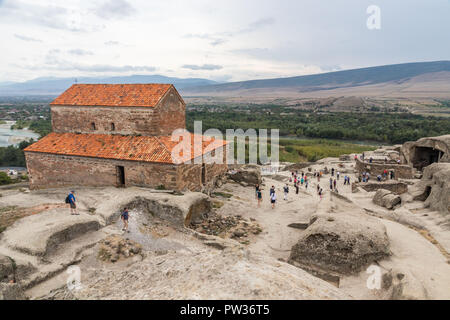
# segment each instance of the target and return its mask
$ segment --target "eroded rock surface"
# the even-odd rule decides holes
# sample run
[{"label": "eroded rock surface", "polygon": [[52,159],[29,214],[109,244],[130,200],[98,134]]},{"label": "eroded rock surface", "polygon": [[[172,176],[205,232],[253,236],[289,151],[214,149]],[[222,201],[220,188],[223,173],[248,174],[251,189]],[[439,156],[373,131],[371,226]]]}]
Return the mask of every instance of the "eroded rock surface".
[{"label": "eroded rock surface", "polygon": [[262,182],[261,174],[259,169],[248,169],[244,170],[242,169],[232,172],[231,171],[228,175],[230,179],[236,182],[241,183],[245,183],[249,185],[252,185],[261,184]]},{"label": "eroded rock surface", "polygon": [[180,227],[189,225],[189,223],[202,217],[202,215],[210,212],[212,208],[211,202],[208,196],[202,193],[188,193],[180,196],[164,195],[156,195],[151,198],[149,197],[136,197],[127,204],[123,206],[130,208],[137,208],[142,210],[150,215],[166,221],[172,224],[172,225]]},{"label": "eroded rock surface", "polygon": [[315,268],[321,270],[335,272],[341,274],[350,274],[358,272],[371,263],[389,256],[389,240],[384,225],[372,217],[362,216],[356,214],[339,212],[338,214],[321,214],[313,216],[311,220],[310,225],[302,234],[297,244],[293,246],[289,260],[289,262],[299,266],[303,266]]},{"label": "eroded rock surface", "polygon": [[[425,206],[443,213],[448,214],[450,213],[450,163],[435,163],[425,168],[422,180],[429,182],[425,185],[430,187],[428,196],[425,201]],[[425,193],[428,193],[426,187],[425,189]]]}]

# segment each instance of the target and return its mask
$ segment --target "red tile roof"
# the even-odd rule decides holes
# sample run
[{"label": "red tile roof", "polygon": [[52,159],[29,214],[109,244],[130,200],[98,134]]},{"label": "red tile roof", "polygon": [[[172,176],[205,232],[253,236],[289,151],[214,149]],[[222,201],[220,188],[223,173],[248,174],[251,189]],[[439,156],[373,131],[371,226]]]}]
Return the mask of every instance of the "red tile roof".
[{"label": "red tile roof", "polygon": [[51,103],[51,105],[93,106],[108,106],[131,107],[155,107],[172,85],[170,84],[74,84]]},{"label": "red tile roof", "polygon": [[[172,142],[170,136],[128,136],[104,134],[87,134],[65,133],[51,133],[28,147],[24,151],[31,152],[48,153],[53,154],[110,159],[165,163],[175,163],[172,159],[171,153],[177,142]],[[215,149],[226,144],[226,141],[218,140],[213,145]],[[202,154],[206,152],[205,148],[215,140],[202,143]],[[194,135],[191,134],[192,149],[191,150],[191,160],[195,156],[193,150]]]}]

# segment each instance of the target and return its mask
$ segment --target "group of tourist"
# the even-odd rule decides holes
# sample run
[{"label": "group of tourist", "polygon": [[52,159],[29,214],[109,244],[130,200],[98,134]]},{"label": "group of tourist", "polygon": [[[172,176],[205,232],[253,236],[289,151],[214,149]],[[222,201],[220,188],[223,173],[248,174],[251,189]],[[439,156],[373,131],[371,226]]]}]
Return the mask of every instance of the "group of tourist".
[{"label": "group of tourist", "polygon": [[358,181],[361,182],[368,182],[370,178],[370,173],[368,172],[364,172],[358,176]]},{"label": "group of tourist", "polygon": [[303,172],[301,172],[301,177],[298,173],[298,171],[294,171],[296,172],[291,172],[291,176],[289,180],[289,182],[294,182],[294,186],[296,189],[296,194],[300,193],[299,192],[299,185],[305,185],[306,190],[308,187],[309,181],[307,175]]},{"label": "group of tourist", "polygon": [[[288,181],[293,184],[294,189],[295,187],[295,194],[299,194],[299,190],[301,186],[304,186],[306,190],[308,189],[309,181],[308,175],[303,172],[299,173],[298,171],[292,171]],[[337,183],[340,177],[340,172],[333,168],[331,169],[330,186],[330,190],[338,193]],[[277,196],[275,190],[275,186],[271,186],[269,193],[270,202],[273,210],[277,202]],[[258,183],[255,187],[255,198],[257,201],[257,207],[260,208],[262,201],[262,192],[261,188]],[[283,187],[283,200],[288,200],[288,195],[290,190],[287,182]],[[314,170],[313,176],[317,178],[317,181],[320,182],[320,177],[324,175],[324,171],[320,170]],[[323,194],[323,190],[318,182],[317,184],[317,193],[322,200]],[[350,185],[350,176],[346,175],[344,177],[344,185]]]},{"label": "group of tourist", "polygon": [[329,180],[330,190],[333,191],[334,191],[338,193],[337,186],[337,181],[336,177],[334,180],[331,176]]},{"label": "group of tourist", "polygon": [[[378,174],[376,177],[378,182],[384,181],[388,179],[388,176],[391,180],[395,178],[395,174],[393,170],[390,170],[384,169],[382,174]],[[370,178],[370,173],[368,172],[364,172],[358,176],[358,181],[361,182],[368,182]]]},{"label": "group of tourist", "polygon": [[344,178],[344,185],[350,185],[350,176],[345,175]]}]

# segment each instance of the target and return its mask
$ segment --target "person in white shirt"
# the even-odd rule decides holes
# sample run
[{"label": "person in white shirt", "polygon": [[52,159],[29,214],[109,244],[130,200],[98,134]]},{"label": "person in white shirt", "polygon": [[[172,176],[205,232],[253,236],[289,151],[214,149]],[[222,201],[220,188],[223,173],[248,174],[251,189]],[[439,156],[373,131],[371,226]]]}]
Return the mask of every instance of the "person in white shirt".
[{"label": "person in white shirt", "polygon": [[276,198],[275,192],[274,191],[271,195],[271,197],[272,209],[273,209],[275,208]]}]

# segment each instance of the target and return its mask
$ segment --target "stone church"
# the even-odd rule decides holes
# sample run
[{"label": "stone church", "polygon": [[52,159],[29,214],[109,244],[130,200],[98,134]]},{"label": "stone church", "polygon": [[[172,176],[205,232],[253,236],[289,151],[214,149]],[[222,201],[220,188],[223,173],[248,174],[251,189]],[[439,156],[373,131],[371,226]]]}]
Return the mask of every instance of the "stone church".
[{"label": "stone church", "polygon": [[[206,163],[202,160],[198,161],[199,153],[192,152],[191,160],[195,157],[197,161],[187,161],[180,163],[173,160],[172,152],[178,143],[171,140],[173,130],[185,128],[185,103],[173,85],[167,84],[74,84],[51,103],[52,132],[24,150],[30,179],[30,188],[34,189],[67,186],[124,186],[163,187],[167,189],[199,191],[214,184],[216,179],[227,171],[227,163]],[[200,158],[216,153],[225,156],[226,141],[214,140],[201,143]]]}]

